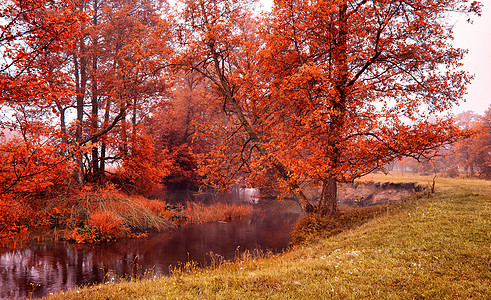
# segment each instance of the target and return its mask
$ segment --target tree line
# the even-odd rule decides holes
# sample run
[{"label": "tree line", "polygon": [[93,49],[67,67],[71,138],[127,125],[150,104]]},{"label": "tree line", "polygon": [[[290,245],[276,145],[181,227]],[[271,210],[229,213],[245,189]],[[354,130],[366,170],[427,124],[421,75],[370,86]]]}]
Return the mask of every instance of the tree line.
[{"label": "tree line", "polygon": [[438,173],[444,176],[453,177],[462,177],[491,179],[491,106],[481,115],[473,111],[466,111],[456,115],[456,122],[461,129],[466,130],[471,130],[473,133],[470,137],[458,140],[453,144],[441,148],[438,156],[430,160],[417,161],[409,158],[391,164],[388,168],[392,170],[406,171],[415,173],[432,174]]}]

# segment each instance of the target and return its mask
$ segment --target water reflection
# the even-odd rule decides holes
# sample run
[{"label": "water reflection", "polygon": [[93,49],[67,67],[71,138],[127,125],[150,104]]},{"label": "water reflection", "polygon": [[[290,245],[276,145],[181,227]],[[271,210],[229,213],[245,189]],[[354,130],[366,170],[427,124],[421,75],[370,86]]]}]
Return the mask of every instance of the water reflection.
[{"label": "water reflection", "polygon": [[155,234],[145,239],[125,239],[109,245],[99,246],[80,246],[62,243],[36,244],[22,250],[4,252],[0,257],[0,298],[5,299],[32,297],[41,297],[52,292],[77,286],[102,282],[112,276],[119,277],[141,275],[146,271],[156,275],[168,274],[170,265],[193,260],[201,263],[205,262],[209,252],[218,253],[228,260],[237,256],[237,249],[253,251],[257,247],[277,252],[287,247],[292,225],[299,216],[297,212],[281,213],[257,213],[245,220],[227,223],[212,223],[193,226],[170,232]]}]

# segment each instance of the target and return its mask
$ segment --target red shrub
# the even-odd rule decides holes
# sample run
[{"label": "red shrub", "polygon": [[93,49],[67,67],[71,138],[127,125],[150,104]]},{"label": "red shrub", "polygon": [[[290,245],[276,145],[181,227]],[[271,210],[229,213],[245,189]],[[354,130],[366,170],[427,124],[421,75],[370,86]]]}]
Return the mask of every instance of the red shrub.
[{"label": "red shrub", "polygon": [[102,240],[109,240],[119,238],[125,236],[129,231],[126,227],[122,219],[118,216],[112,212],[104,210],[102,211],[96,212],[89,217],[88,222],[88,226],[95,228],[95,234]]}]

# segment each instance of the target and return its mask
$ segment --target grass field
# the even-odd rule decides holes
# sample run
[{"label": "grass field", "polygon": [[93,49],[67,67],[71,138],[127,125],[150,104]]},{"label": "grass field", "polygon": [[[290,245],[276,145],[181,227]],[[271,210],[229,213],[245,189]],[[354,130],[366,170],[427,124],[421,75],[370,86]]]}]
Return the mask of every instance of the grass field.
[{"label": "grass field", "polygon": [[[259,257],[245,256],[238,262],[223,262],[218,258],[215,265],[205,269],[194,268],[192,263],[188,263],[184,271],[176,271],[172,276],[105,284],[58,294],[49,299],[120,299],[124,298],[145,299],[346,299],[491,299],[491,181],[436,178],[436,194],[415,201],[401,208],[394,208],[356,228],[326,239],[321,239],[312,244],[297,246],[285,253],[277,255],[263,255]],[[407,177],[392,175],[385,176],[375,174],[367,180],[379,181],[431,183],[432,177],[415,176]]]}]

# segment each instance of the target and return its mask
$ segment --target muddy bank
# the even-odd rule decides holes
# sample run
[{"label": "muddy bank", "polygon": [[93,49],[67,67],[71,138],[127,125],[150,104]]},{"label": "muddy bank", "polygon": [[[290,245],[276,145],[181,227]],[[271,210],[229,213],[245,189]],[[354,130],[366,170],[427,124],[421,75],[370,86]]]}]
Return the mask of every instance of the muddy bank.
[{"label": "muddy bank", "polygon": [[361,183],[354,183],[346,184],[339,188],[338,193],[338,199],[340,206],[358,207],[371,206],[379,204],[386,204],[407,201],[427,192],[427,187],[419,185],[415,183],[391,183],[387,182],[383,183],[363,182]]}]

